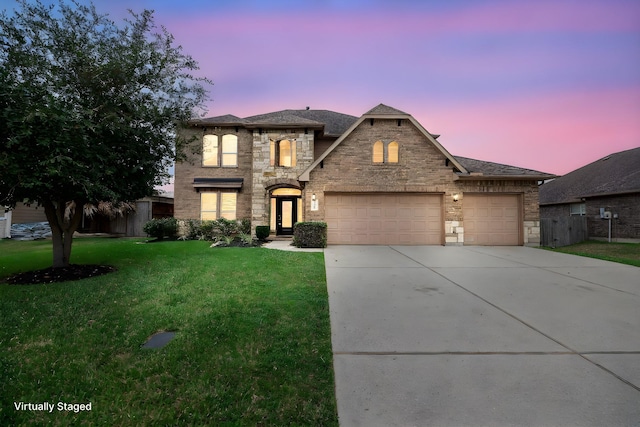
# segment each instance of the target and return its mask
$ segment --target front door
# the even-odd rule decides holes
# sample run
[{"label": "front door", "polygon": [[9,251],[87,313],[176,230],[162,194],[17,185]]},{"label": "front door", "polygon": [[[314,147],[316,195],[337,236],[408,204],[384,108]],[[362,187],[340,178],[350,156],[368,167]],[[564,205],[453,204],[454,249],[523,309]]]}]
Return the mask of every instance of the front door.
[{"label": "front door", "polygon": [[293,226],[297,218],[297,198],[276,198],[276,235],[293,235]]}]

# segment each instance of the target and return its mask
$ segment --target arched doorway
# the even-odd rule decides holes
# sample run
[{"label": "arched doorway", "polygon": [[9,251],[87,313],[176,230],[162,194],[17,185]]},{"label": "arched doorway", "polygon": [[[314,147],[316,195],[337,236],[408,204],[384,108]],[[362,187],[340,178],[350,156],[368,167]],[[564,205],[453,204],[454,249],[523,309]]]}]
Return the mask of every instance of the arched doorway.
[{"label": "arched doorway", "polygon": [[271,196],[270,228],[277,235],[293,235],[293,227],[296,222],[302,221],[302,207],[301,190],[293,188],[280,188],[272,190]]}]

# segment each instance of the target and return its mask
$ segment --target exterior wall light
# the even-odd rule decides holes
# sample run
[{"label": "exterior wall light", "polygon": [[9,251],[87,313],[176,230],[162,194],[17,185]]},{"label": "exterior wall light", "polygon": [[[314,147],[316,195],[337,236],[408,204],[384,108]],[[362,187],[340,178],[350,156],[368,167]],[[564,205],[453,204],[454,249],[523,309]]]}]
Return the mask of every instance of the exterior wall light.
[{"label": "exterior wall light", "polygon": [[452,197],[454,202],[458,202],[459,198],[459,194],[458,193],[454,193]]}]

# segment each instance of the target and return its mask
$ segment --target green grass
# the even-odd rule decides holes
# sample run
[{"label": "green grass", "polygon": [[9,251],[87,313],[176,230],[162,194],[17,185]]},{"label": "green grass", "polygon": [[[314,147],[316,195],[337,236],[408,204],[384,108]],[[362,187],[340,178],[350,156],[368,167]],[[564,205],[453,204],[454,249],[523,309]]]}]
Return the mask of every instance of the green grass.
[{"label": "green grass", "polygon": [[597,241],[586,241],[577,244],[556,248],[554,249],[544,248],[552,251],[572,254],[606,260],[640,267],[640,243],[621,243]]},{"label": "green grass", "polygon": [[[141,244],[141,240],[90,238],[75,240],[71,263],[109,264],[118,267],[118,272],[75,282],[20,286],[0,285],[0,425],[320,425],[337,425],[327,294],[322,254],[275,251],[261,248],[209,248],[209,243],[200,241]],[[48,267],[51,263],[51,242],[26,242],[0,241],[0,278],[19,271]],[[91,412],[51,412],[15,411],[13,402],[92,403]],[[175,339],[159,351],[139,348],[155,331],[178,331]]]}]

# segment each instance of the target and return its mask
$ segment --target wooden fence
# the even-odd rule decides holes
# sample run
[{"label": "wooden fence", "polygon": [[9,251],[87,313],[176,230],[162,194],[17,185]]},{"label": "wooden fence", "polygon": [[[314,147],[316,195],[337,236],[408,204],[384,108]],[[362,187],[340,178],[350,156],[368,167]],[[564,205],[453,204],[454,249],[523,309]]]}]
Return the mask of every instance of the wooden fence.
[{"label": "wooden fence", "polygon": [[548,218],[541,219],[541,246],[558,247],[565,246],[581,242],[588,239],[587,219],[586,216],[566,216],[568,217]]}]

